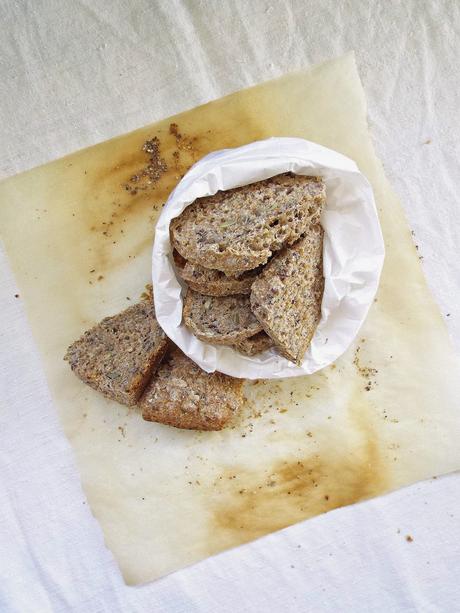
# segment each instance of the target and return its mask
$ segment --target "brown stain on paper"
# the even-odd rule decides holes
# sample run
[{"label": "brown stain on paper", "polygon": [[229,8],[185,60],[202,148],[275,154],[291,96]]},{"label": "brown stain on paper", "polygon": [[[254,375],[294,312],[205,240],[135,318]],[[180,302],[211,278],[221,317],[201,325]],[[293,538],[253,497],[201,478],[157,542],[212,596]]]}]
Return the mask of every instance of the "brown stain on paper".
[{"label": "brown stain on paper", "polygon": [[[79,215],[84,224],[88,247],[87,258],[76,258],[77,262],[84,262],[83,278],[92,269],[103,275],[125,265],[127,260],[133,259],[150,250],[153,241],[154,227],[162,208],[168,197],[183,176],[195,162],[211,151],[235,146],[268,136],[248,120],[248,116],[243,113],[242,117],[218,112],[211,104],[200,107],[201,113],[187,112],[156,124],[154,129],[144,129],[123,137],[123,147],[114,146],[110,152],[111,141],[93,149],[90,166],[84,169],[82,180]],[[156,182],[144,189],[129,191],[130,179],[145,168],[149,156],[142,149],[144,143],[151,138],[158,139],[160,156],[167,168]],[[208,106],[206,121],[204,130],[201,118]],[[244,138],[238,135],[238,127],[244,132]]]},{"label": "brown stain on paper", "polygon": [[[339,447],[327,444],[327,435],[317,452],[312,453],[310,449],[295,456],[276,462],[260,472],[249,471],[243,466],[232,466],[225,470],[217,481],[217,489],[209,499],[216,501],[212,505],[209,544],[211,551],[219,551],[224,543],[229,546],[245,543],[314,516],[373,497],[390,489],[391,476],[382,454],[378,435],[371,424],[368,413],[372,408],[362,400],[362,392],[357,388],[349,400],[348,413],[349,427],[353,430],[357,443],[352,447]],[[324,424],[324,428],[338,426]],[[285,433],[291,438],[291,433]]]}]

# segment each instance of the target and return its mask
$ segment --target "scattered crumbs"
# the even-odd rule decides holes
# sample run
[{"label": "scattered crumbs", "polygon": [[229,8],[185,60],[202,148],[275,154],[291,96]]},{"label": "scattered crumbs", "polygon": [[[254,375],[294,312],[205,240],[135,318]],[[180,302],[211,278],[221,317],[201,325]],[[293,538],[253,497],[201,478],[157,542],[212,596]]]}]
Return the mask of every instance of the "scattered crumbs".
[{"label": "scattered crumbs", "polygon": [[123,437],[127,437],[126,436],[125,428],[122,426],[118,426],[118,429],[121,433]]},{"label": "scattered crumbs", "polygon": [[[372,367],[362,365],[359,358],[359,354],[361,347],[359,344],[355,351],[355,355],[353,360],[353,364],[354,364],[358,372],[361,376],[367,380],[364,387],[365,391],[371,391],[373,385],[376,385],[375,377],[378,373],[378,370]],[[366,339],[361,339],[361,342],[364,343]]]},{"label": "scattered crumbs", "polygon": [[277,412],[281,413],[285,413],[289,410],[285,408],[281,408],[277,410],[279,411]]},{"label": "scattered crumbs", "polygon": [[325,495],[324,498],[326,501],[329,500],[329,495]]},{"label": "scattered crumbs", "polygon": [[94,267],[93,269],[92,269],[88,272],[93,273],[95,272],[95,271]]},{"label": "scattered crumbs", "polygon": [[452,314],[448,313],[447,312],[446,317],[450,317],[450,315]]},{"label": "scattered crumbs", "polygon": [[127,295],[126,300],[130,301],[132,299],[128,296]]},{"label": "scattered crumbs", "polygon": [[328,416],[327,418],[328,420],[332,419],[332,416]]},{"label": "scattered crumbs", "polygon": [[182,152],[192,156],[192,160],[195,161],[197,152],[196,147],[197,137],[189,137],[180,132],[178,124],[173,122],[169,126],[169,134],[175,138],[176,149],[173,153],[174,167],[179,177],[183,176],[180,172],[180,160]]},{"label": "scattered crumbs", "polygon": [[83,415],[83,418],[85,418],[87,417],[87,413],[83,413],[82,417]]},{"label": "scattered crumbs", "polygon": [[294,565],[290,565],[290,568],[293,569],[296,567]]},{"label": "scattered crumbs", "polygon": [[427,145],[428,145],[432,143],[432,142],[431,138],[429,138],[422,144]]},{"label": "scattered crumbs", "polygon": [[97,278],[98,281],[100,281],[104,279],[104,276],[103,275],[99,275]]},{"label": "scattered crumbs", "polygon": [[407,542],[413,542],[414,539],[413,538],[411,535],[406,535],[406,537],[405,538]]},{"label": "scattered crumbs", "polygon": [[312,437],[313,437],[312,431],[311,433],[309,430],[306,434],[307,436],[311,438]]},{"label": "scattered crumbs", "polygon": [[18,294],[19,293],[15,294],[14,295],[15,298],[19,298],[21,296]]},{"label": "scattered crumbs", "polygon": [[135,174],[131,176],[127,182],[122,187],[132,195],[136,195],[140,190],[144,191],[153,187],[160,180],[162,176],[167,170],[167,165],[165,161],[161,156],[160,149],[160,141],[156,136],[145,141],[142,147],[142,151],[148,155],[148,160],[145,166]]}]

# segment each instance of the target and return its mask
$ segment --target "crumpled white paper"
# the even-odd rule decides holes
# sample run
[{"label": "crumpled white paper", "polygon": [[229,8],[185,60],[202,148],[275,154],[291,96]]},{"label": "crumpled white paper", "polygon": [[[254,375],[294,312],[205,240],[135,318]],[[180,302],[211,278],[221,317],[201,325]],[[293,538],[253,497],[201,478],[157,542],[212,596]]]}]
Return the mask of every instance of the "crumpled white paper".
[{"label": "crumpled white paper", "polygon": [[[218,151],[207,155],[192,167],[168,198],[157,223],[152,258],[152,275],[156,316],[165,333],[200,367],[209,372],[216,370],[235,377],[273,379],[311,374],[335,361],[351,344],[365,318],[376,293],[384,258],[384,245],[371,186],[352,160],[332,150],[301,138],[270,138],[237,148]],[[169,223],[197,198],[264,179],[288,171],[298,174],[322,176],[326,186],[327,204],[320,220],[324,229],[323,266],[325,281],[321,319],[301,366],[296,366],[272,349],[253,357],[244,356],[229,347],[217,347],[199,341],[182,323],[182,286],[175,273],[169,236]]]}]

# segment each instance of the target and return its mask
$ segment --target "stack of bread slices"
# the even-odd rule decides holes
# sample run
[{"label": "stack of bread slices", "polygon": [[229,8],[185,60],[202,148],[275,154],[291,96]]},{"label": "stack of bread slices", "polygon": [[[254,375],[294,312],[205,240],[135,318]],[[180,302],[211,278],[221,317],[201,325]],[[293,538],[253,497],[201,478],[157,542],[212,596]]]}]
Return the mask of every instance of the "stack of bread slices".
[{"label": "stack of bread slices", "polygon": [[274,347],[282,356],[300,365],[321,317],[321,304],[324,286],[322,267],[323,230],[320,224],[321,213],[326,203],[326,190],[321,178],[286,173],[261,181],[194,200],[170,225],[170,235],[177,274],[189,285],[184,301],[183,318],[185,324],[198,339],[211,344],[231,346],[242,354],[252,356]]}]

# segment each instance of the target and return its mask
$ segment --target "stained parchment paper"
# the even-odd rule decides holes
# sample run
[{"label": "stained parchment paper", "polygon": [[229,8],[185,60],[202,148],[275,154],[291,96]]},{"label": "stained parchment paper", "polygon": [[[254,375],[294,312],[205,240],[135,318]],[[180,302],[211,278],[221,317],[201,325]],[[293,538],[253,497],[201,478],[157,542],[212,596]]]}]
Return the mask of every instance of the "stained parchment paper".
[{"label": "stained parchment paper", "polygon": [[[196,163],[180,182],[168,199],[156,226],[152,262],[152,275],[157,319],[168,336],[193,360],[208,372],[217,370],[235,377],[254,379],[262,378],[273,379],[311,374],[333,362],[347,349],[357,333],[374,299],[384,259],[384,247],[372,189],[353,161],[332,150],[300,138],[272,138],[240,147],[211,153]],[[321,176],[326,186],[327,202],[321,221],[325,232],[323,254],[323,271],[325,282],[320,321],[300,367],[287,360],[274,349],[252,357],[244,356],[232,348],[212,346],[197,339],[182,322],[182,285],[176,277],[173,263],[169,232],[169,223],[197,198],[268,178],[283,172]]]},{"label": "stained parchment paper", "polygon": [[[128,583],[146,582],[216,553],[318,514],[380,494],[419,480],[460,468],[459,425],[460,369],[439,311],[428,290],[412,238],[399,203],[374,152],[367,126],[365,98],[351,54],[338,60],[249,89],[86,150],[6,181],[0,185],[0,232],[25,305],[63,428],[74,450],[87,500]],[[220,433],[186,432],[143,421],[139,414],[104,399],[81,383],[62,359],[67,345],[97,320],[133,303],[151,277],[152,230],[162,205],[187,169],[210,151],[239,146],[273,136],[300,137],[338,151],[355,161],[372,186],[385,242],[386,256],[378,292],[356,340],[334,364],[310,376],[245,384],[246,402],[240,422]],[[156,135],[168,170],[152,189],[132,194],[123,186],[146,163],[141,144]]]}]

